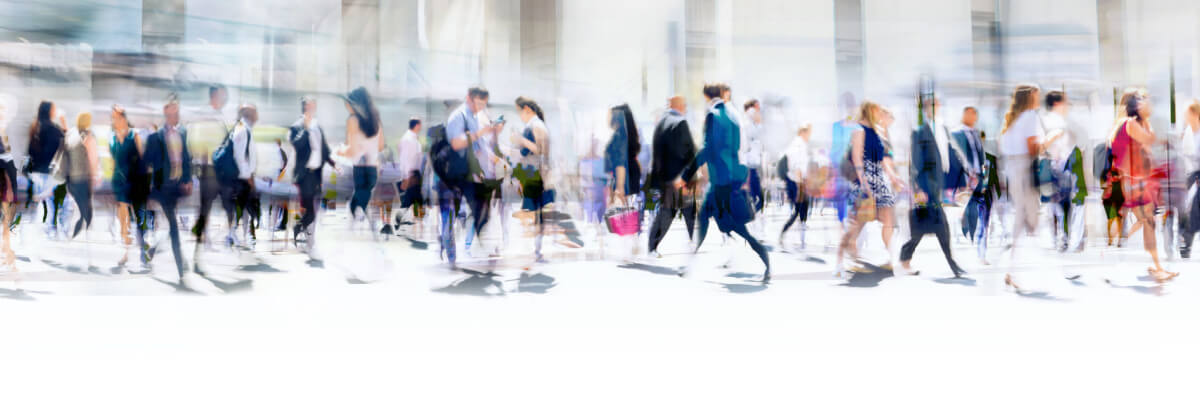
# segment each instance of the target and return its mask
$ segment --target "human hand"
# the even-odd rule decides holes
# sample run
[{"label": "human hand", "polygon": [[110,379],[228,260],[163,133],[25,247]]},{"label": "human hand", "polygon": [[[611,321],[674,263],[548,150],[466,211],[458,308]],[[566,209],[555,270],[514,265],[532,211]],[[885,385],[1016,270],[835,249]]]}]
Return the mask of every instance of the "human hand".
[{"label": "human hand", "polygon": [[924,204],[928,202],[928,197],[926,193],[920,190],[917,190],[914,194],[914,198],[917,204]]}]

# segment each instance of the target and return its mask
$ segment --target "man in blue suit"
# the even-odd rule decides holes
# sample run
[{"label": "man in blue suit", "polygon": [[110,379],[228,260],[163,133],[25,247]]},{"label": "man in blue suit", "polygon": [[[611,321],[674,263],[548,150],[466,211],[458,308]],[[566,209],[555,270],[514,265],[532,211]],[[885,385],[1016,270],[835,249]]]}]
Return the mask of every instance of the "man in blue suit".
[{"label": "man in blue suit", "polygon": [[[694,253],[697,252],[705,237],[710,218],[715,219],[722,233],[734,232],[746,239],[765,265],[763,282],[770,281],[770,266],[766,250],[747,230],[746,223],[753,219],[754,210],[747,193],[742,187],[748,176],[747,167],[739,163],[740,136],[739,125],[735,122],[722,97],[722,92],[729,89],[724,83],[705,84],[703,92],[710,107],[705,117],[704,130],[704,148],[700,150],[695,159],[684,171],[684,180],[690,180],[700,166],[707,165],[710,185],[698,218],[698,228]],[[685,276],[689,268],[685,268],[680,274]]]},{"label": "man in blue suit", "polygon": [[[942,205],[942,194],[946,184],[949,160],[954,158],[948,152],[953,151],[948,144],[941,144],[935,135],[933,118],[935,103],[929,99],[925,104],[924,120],[919,128],[913,132],[911,160],[912,186],[914,194],[914,202],[910,214],[910,239],[901,247],[900,260],[905,271],[912,271],[910,263],[914,250],[925,234],[934,234],[937,238],[942,251],[955,277],[960,278],[967,273],[957,265],[951,254],[949,239],[949,226]],[[908,272],[913,275],[919,272]]]}]

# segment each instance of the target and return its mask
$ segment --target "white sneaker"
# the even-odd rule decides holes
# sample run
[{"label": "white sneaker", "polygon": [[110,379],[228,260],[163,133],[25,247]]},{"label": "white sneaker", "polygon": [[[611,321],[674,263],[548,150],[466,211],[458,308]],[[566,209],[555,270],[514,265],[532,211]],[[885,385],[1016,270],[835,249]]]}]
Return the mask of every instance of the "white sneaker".
[{"label": "white sneaker", "polygon": [[656,259],[660,259],[663,257],[660,252],[656,251],[658,250],[655,250],[651,251],[647,254],[649,258]]}]

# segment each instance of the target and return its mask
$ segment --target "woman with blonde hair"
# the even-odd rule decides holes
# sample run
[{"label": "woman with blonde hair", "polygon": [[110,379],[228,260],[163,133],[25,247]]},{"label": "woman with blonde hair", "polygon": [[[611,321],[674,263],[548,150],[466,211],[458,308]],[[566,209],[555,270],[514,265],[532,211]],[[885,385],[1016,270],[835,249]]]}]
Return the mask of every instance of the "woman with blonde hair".
[{"label": "woman with blonde hair", "polygon": [[1119,172],[1124,198],[1123,207],[1132,211],[1142,226],[1144,248],[1150,254],[1154,265],[1148,268],[1149,275],[1157,281],[1163,282],[1174,278],[1179,273],[1166,271],[1159,262],[1155,233],[1155,224],[1154,215],[1158,200],[1160,185],[1156,177],[1152,176],[1151,158],[1148,149],[1156,141],[1156,137],[1149,123],[1151,108],[1148,95],[1140,89],[1129,89],[1123,94],[1120,102],[1124,109],[1126,116],[1120,119],[1110,138],[1110,146],[1112,154],[1112,168]]},{"label": "woman with blonde hair", "polygon": [[1009,198],[1014,212],[1011,251],[1010,271],[1005,277],[1005,285],[1020,290],[1012,276],[1011,270],[1016,263],[1018,238],[1036,233],[1039,203],[1039,194],[1032,181],[1032,167],[1034,161],[1043,148],[1041,141],[1044,133],[1037,110],[1040,105],[1040,88],[1035,85],[1020,85],[1014,91],[1009,109],[1006,113],[999,143],[1000,162],[1007,180]]},{"label": "woman with blonde hair", "polygon": [[[895,192],[897,188],[903,187],[903,183],[891,166],[892,152],[886,138],[876,131],[885,129],[889,119],[888,111],[871,101],[864,101],[860,107],[857,120],[859,127],[852,132],[849,153],[849,161],[853,167],[855,179],[851,183],[849,200],[851,204],[850,211],[853,215],[841,239],[837,253],[835,276],[840,278],[844,276],[845,269],[843,264],[844,254],[849,253],[852,259],[857,259],[857,239],[865,224],[872,221],[879,221],[882,225],[882,236],[890,258],[891,250],[891,239],[895,225],[895,220],[893,208],[896,200]],[[852,272],[863,271],[855,267]]]}]

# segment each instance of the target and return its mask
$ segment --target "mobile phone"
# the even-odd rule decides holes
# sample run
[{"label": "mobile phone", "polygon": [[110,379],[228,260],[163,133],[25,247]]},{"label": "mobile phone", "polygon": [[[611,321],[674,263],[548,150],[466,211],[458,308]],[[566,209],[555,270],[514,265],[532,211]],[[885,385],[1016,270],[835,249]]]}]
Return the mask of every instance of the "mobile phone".
[{"label": "mobile phone", "polygon": [[505,122],[505,120],[504,115],[499,115],[495,121],[496,124],[504,124]]}]

